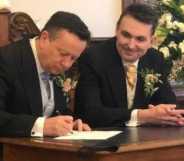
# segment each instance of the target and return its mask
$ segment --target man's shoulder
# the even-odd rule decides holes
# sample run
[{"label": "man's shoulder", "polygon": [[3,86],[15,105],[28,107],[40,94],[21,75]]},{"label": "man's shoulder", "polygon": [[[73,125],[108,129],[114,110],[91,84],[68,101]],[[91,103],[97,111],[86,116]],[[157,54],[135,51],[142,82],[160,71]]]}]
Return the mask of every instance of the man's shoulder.
[{"label": "man's shoulder", "polygon": [[153,48],[150,48],[147,52],[142,58],[143,60],[152,62],[152,63],[156,62],[157,63],[165,61],[164,60],[163,55],[157,50]]},{"label": "man's shoulder", "polygon": [[119,55],[117,53],[115,45],[115,39],[113,38],[107,40],[94,45],[88,48],[84,54],[83,54],[79,60],[79,62],[87,64],[95,68],[96,69],[101,70],[105,70],[109,69],[109,67],[115,64],[117,64],[121,63]]},{"label": "man's shoulder", "polygon": [[21,40],[16,42],[15,42],[8,45],[0,48],[0,62],[1,66],[5,66],[10,69],[10,68],[14,70],[17,69],[18,66],[22,64],[23,53],[25,55],[29,55],[28,53],[30,46],[29,48],[30,44],[29,46],[29,40]]},{"label": "man's shoulder", "polygon": [[167,66],[166,62],[163,57],[161,53],[156,50],[157,49],[150,48],[147,52],[140,60],[140,64],[141,68],[145,68],[143,69],[147,68],[155,71],[159,73],[162,73],[166,71]]},{"label": "man's shoulder", "polygon": [[20,54],[20,51],[25,51],[26,47],[27,49],[29,45],[29,39],[25,39],[15,42],[9,44],[0,48],[0,51],[1,57],[8,58],[10,59],[12,56],[12,58],[17,56],[17,54]]},{"label": "man's shoulder", "polygon": [[111,52],[109,51],[114,50],[115,46],[115,38],[109,38],[109,39],[98,42],[99,43],[91,44],[91,45],[87,50],[87,52],[94,53],[92,54],[97,53],[101,53],[101,55],[106,53],[104,52]]},{"label": "man's shoulder", "polygon": [[103,62],[108,60],[112,58],[112,57],[116,55],[115,52],[116,54],[115,39],[113,38],[109,38],[111,39],[108,39],[104,41],[100,42],[96,44],[91,45],[85,52],[83,55],[83,57],[90,58],[91,60]]}]

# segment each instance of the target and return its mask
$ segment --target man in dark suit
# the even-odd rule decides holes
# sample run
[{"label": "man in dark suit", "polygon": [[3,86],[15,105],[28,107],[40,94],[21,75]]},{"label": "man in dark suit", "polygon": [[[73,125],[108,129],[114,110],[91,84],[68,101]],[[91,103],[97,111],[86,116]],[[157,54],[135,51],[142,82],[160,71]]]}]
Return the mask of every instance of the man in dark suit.
[{"label": "man in dark suit", "polygon": [[127,8],[123,14],[121,15],[116,28],[116,37],[99,44],[93,46],[87,50],[80,60],[80,77],[76,93],[76,106],[75,113],[89,123],[93,127],[116,126],[121,126],[125,124],[131,126],[141,125],[147,123],[177,125],[184,125],[184,120],[182,116],[184,110],[176,110],[175,107],[176,100],[174,95],[168,82],[167,77],[164,73],[164,61],[161,55],[154,50],[150,48],[153,40],[154,31],[157,24],[157,17],[155,11],[149,6],[142,4],[133,4]]},{"label": "man in dark suit", "polygon": [[62,88],[55,83],[55,79],[51,79],[51,75],[57,75],[69,69],[86,47],[90,37],[90,33],[87,27],[78,16],[67,12],[56,12],[49,20],[40,34],[40,35],[31,39],[25,39],[4,47],[0,49],[0,136],[53,136],[64,135],[68,133],[73,129],[80,130],[90,130],[89,126],[81,121],[80,119],[74,120],[66,106],[66,102]]}]

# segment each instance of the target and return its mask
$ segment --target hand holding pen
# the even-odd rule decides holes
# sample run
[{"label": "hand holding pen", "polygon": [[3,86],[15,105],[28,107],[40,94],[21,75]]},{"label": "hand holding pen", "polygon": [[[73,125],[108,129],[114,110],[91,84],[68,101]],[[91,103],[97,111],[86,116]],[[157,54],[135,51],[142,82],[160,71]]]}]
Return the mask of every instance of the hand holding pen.
[{"label": "hand holding pen", "polygon": [[[74,115],[73,129],[73,130],[84,131],[90,131],[91,129],[89,125],[83,122],[81,121],[83,120],[76,118]],[[56,114],[59,115],[61,115],[61,112],[58,110],[56,110]]]},{"label": "hand holding pen", "polygon": [[74,130],[84,131],[88,131],[91,130],[89,126],[87,124],[83,123],[81,119],[78,119],[74,121],[73,117],[69,115],[61,115],[58,110],[57,115],[58,116],[47,118],[45,120],[43,131],[44,136],[57,136],[66,135]]},{"label": "hand holding pen", "polygon": [[45,120],[43,131],[43,135],[46,136],[56,136],[65,135],[69,133],[73,130],[73,117],[68,115],[60,115],[58,116],[47,118]]}]

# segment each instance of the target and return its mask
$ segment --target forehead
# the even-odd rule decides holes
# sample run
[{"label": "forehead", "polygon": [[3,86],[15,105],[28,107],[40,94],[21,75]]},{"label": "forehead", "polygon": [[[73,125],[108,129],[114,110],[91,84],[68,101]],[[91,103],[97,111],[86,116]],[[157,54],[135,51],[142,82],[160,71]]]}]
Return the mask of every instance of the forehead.
[{"label": "forehead", "polygon": [[131,16],[127,15],[123,17],[118,27],[117,26],[117,30],[121,32],[121,31],[125,31],[129,33],[134,36],[145,36],[143,37],[151,36],[152,34],[152,25],[150,24],[146,24],[137,20]]},{"label": "forehead", "polygon": [[86,47],[87,43],[86,41],[81,40],[78,36],[73,33],[70,32],[66,30],[61,30],[60,32],[59,30],[56,37],[57,38],[52,41],[57,48],[58,49],[69,53],[73,53],[80,54],[82,50]]}]

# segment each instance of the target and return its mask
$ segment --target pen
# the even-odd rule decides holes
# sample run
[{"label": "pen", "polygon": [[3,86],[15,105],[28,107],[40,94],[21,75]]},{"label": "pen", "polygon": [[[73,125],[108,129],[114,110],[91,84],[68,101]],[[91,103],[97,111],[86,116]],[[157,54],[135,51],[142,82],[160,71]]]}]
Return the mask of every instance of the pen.
[{"label": "pen", "polygon": [[61,112],[58,110],[56,110],[55,114],[56,112],[56,115],[61,115]]}]

